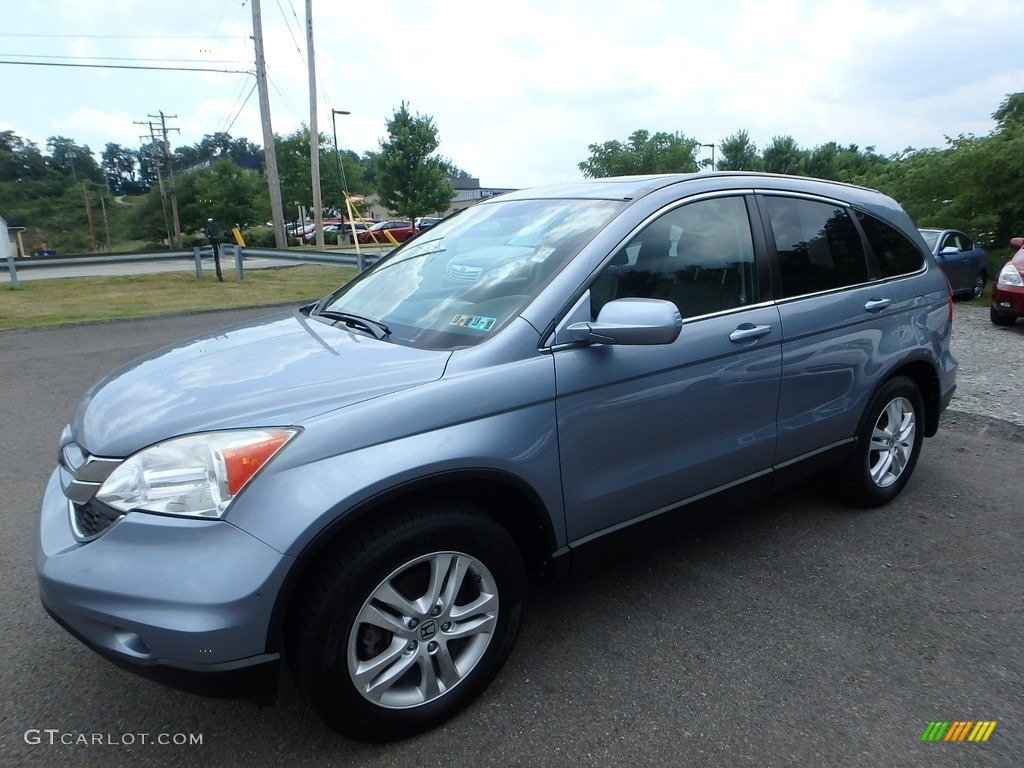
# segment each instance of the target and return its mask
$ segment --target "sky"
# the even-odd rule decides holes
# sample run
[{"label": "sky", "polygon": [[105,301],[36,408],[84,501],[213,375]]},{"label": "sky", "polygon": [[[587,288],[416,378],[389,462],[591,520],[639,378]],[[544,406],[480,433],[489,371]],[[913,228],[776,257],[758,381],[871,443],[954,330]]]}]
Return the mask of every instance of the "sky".
[{"label": "sky", "polygon": [[[682,134],[709,145],[744,129],[761,149],[776,136],[790,135],[805,149],[833,140],[890,155],[908,148],[942,147],[947,136],[988,134],[994,127],[991,115],[1008,94],[1024,90],[1024,58],[1017,54],[1022,15],[1019,0],[634,0],[625,3],[606,0],[374,0],[357,4],[336,0],[312,0],[319,131],[331,137],[332,109],[351,112],[335,117],[340,148],[358,153],[378,150],[389,120],[404,101],[413,114],[432,117],[440,140],[439,152],[488,187],[516,188],[581,179],[578,164],[590,158],[589,145],[626,139],[638,129]],[[48,136],[63,135],[99,154],[109,141],[136,148],[153,115],[166,114],[171,146],[190,145],[219,130],[263,144],[254,75],[251,0],[0,0],[0,62],[30,62],[35,65],[0,63],[0,126],[44,147]],[[285,135],[311,122],[304,0],[261,0],[273,131]],[[221,69],[243,73],[41,66],[45,63]]]}]

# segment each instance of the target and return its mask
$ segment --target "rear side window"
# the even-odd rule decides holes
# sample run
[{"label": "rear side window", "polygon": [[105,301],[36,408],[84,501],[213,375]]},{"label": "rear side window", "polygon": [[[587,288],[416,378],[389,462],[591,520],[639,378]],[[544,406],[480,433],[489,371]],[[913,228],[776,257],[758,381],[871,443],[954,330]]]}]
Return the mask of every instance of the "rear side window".
[{"label": "rear side window", "polygon": [[891,277],[916,272],[924,266],[923,257],[918,247],[900,232],[890,225],[859,210],[856,215],[873,251],[882,277]]},{"label": "rear side window", "polygon": [[866,258],[861,239],[846,209],[832,204],[793,198],[765,197],[764,204],[775,241],[784,297],[792,297],[865,283],[869,278]]}]

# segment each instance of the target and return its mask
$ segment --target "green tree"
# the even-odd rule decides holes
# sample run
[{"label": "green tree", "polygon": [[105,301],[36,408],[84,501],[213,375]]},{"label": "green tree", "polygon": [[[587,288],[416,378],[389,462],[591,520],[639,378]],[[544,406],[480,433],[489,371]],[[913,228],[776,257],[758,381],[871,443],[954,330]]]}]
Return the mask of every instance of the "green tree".
[{"label": "green tree", "polygon": [[113,194],[119,195],[130,194],[139,194],[148,188],[139,180],[139,163],[138,152],[115,143],[107,143],[101,157],[101,165],[106,178],[107,189]]},{"label": "green tree", "polygon": [[696,151],[701,142],[677,132],[673,134],[660,132],[650,135],[648,131],[641,129],[631,134],[626,145],[616,140],[589,145],[590,158],[578,165],[584,176],[590,178],[643,174],[693,172],[697,171]]},{"label": "green tree", "polygon": [[720,154],[717,163],[717,170],[726,171],[759,170],[761,166],[761,159],[756,146],[751,140],[749,134],[746,130],[741,130],[721,140],[718,147]]},{"label": "green tree", "polygon": [[10,130],[0,132],[0,183],[9,181],[20,182],[31,180],[40,180],[46,178],[49,172],[45,159],[35,143],[23,139]]},{"label": "green tree", "polygon": [[87,179],[100,183],[104,183],[104,176],[90,148],[86,145],[77,145],[72,139],[60,136],[48,137],[47,146],[49,153],[46,159],[47,164],[54,170],[77,181]]},{"label": "green tree", "polygon": [[192,232],[203,231],[208,218],[213,218],[223,230],[237,224],[246,227],[261,224],[270,218],[269,192],[260,175],[252,170],[244,169],[231,159],[225,157],[217,160],[208,167],[176,178],[179,214],[183,231]]},{"label": "green tree", "polygon": [[[303,125],[287,136],[275,135],[275,145],[277,156],[279,177],[286,219],[295,215],[295,202],[310,209],[313,202],[311,179],[310,146],[309,129]],[[319,137],[320,175],[323,205],[327,212],[336,210],[339,215],[344,208],[341,192],[342,180],[338,174],[338,162],[340,158],[347,189],[351,194],[364,194],[368,191],[364,176],[363,167],[357,155],[350,151],[341,151],[335,158],[333,142],[322,132]]]},{"label": "green tree", "polygon": [[997,130],[1002,130],[1008,127],[1011,123],[1024,121],[1024,92],[1018,92],[1013,94],[1009,94],[1000,105],[998,109],[991,115],[997,124]]},{"label": "green tree", "polygon": [[761,157],[764,171],[772,173],[793,174],[800,173],[803,163],[805,152],[799,148],[794,138],[790,136],[774,136],[770,144],[763,150]]},{"label": "green tree", "polygon": [[439,145],[438,132],[431,116],[412,115],[404,101],[387,124],[388,137],[380,141],[381,150],[373,159],[373,177],[379,199],[386,208],[403,217],[410,218],[448,210],[455,192],[448,181],[450,163],[443,158],[433,155]]}]

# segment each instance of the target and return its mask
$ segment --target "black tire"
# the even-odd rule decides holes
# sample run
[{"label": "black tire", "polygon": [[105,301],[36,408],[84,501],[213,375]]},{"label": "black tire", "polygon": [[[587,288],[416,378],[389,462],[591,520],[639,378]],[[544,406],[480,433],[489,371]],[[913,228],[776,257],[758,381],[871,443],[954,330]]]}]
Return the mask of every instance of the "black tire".
[{"label": "black tire", "polygon": [[990,306],[990,319],[992,323],[998,326],[1010,326],[1015,324],[1016,320],[1016,316],[1009,316],[998,313],[994,308]]},{"label": "black tire", "polygon": [[858,428],[855,451],[846,468],[845,486],[853,502],[863,507],[876,507],[888,503],[900,493],[912,474],[919,457],[924,434],[924,414],[923,399],[917,385],[909,378],[901,376],[886,381],[871,398]]},{"label": "black tire", "polygon": [[349,737],[365,741],[389,741],[404,738],[434,727],[463,709],[485,689],[507,660],[518,633],[525,596],[526,579],[522,555],[505,529],[470,506],[453,503],[419,507],[397,514],[344,538],[342,546],[314,566],[291,613],[286,655],[300,688],[327,724]]},{"label": "black tire", "polygon": [[984,289],[986,284],[986,273],[982,271],[976,276],[971,297],[972,300],[977,300],[981,299],[984,293]]}]

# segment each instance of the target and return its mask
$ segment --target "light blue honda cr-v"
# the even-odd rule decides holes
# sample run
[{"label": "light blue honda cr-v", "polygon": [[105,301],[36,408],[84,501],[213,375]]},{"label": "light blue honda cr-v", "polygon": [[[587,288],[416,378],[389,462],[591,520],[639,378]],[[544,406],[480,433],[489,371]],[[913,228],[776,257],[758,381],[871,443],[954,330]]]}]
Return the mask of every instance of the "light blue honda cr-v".
[{"label": "light blue honda cr-v", "polygon": [[176,685],[255,682],[266,696],[276,683],[278,659],[286,658],[302,689],[328,724],[358,739],[398,739],[437,724],[471,702],[495,676],[512,649],[522,618],[526,579],[548,579],[633,541],[691,524],[707,512],[747,503],[817,471],[832,471],[851,499],[868,506],[883,504],[902,491],[955,388],[956,365],[949,348],[952,312],[949,286],[909,218],[894,201],[872,190],[808,179],[738,173],[617,178],[521,191],[486,201],[424,232],[339,290],[314,304],[182,342],[121,368],[88,392],[60,440],[58,464],[43,498],[35,556],[43,603],[59,623],[105,656]]}]

